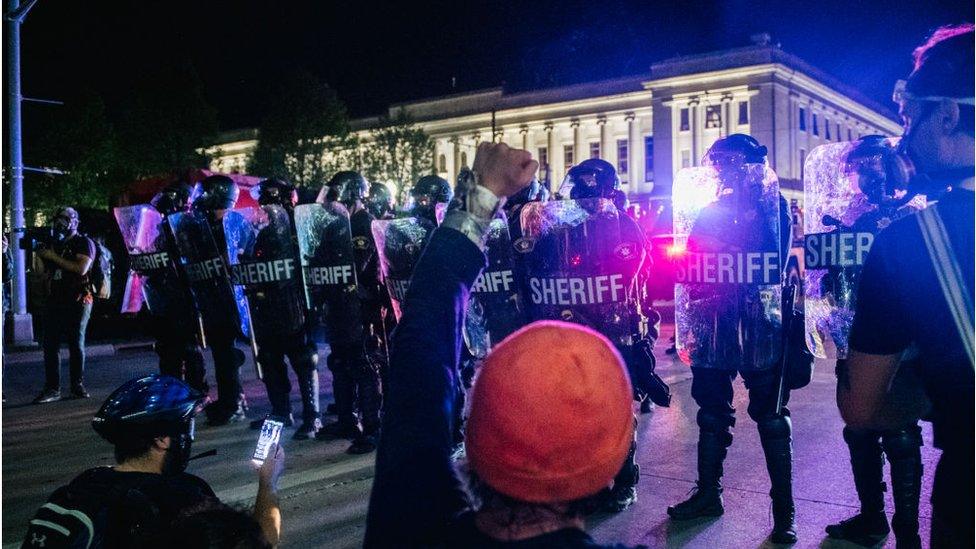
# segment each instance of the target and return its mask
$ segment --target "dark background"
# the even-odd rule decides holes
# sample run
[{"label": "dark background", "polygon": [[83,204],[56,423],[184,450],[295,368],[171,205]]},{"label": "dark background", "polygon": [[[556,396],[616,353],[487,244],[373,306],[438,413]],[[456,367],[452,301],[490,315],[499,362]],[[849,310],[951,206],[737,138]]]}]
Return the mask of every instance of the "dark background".
[{"label": "dark background", "polygon": [[[500,85],[517,90],[643,73],[652,62],[674,56],[747,45],[751,34],[768,31],[783,48],[887,104],[894,81],[910,71],[910,53],[936,26],[973,20],[972,1],[787,1],[549,2],[435,2],[253,1],[40,1],[22,26],[23,91],[28,96],[61,99],[80,87],[94,87],[112,110],[138,82],[153,78],[162,68],[192,65],[202,78],[206,99],[217,109],[222,130],[256,126],[262,117],[274,79],[297,67],[308,69],[334,88],[353,116],[379,114],[391,103]],[[31,109],[53,107],[25,106],[25,123],[30,124]],[[155,85],[166,88],[181,84],[161,79]]]}]

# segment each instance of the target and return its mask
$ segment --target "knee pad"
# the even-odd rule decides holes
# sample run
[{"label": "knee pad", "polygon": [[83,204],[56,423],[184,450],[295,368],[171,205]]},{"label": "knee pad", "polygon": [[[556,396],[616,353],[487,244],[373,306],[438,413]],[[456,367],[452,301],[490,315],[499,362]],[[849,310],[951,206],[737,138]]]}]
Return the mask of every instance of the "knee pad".
[{"label": "knee pad", "polygon": [[713,433],[729,433],[735,422],[735,416],[731,413],[717,413],[704,409],[700,409],[697,414],[697,423],[701,431]]},{"label": "knee pad", "polygon": [[921,427],[917,425],[904,429],[892,431],[883,431],[881,434],[882,446],[886,455],[890,460],[894,460],[915,457],[919,456],[921,447],[923,443],[921,433]]},{"label": "knee pad", "polygon": [[789,438],[791,435],[791,419],[787,416],[770,416],[757,422],[758,430],[761,438],[775,440]]}]

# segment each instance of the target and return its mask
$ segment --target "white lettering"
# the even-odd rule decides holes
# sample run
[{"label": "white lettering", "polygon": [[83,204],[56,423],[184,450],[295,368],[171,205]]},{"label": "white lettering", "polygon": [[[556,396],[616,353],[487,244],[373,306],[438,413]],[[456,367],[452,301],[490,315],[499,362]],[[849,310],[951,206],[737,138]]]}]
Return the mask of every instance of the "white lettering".
[{"label": "white lettering", "polygon": [[729,253],[707,252],[686,252],[683,263],[678,264],[676,270],[676,280],[681,283],[721,284],[725,283],[740,284],[775,284],[779,282],[780,270],[780,253],[772,251],[767,252],[747,252]]},{"label": "white lettering", "polygon": [[623,274],[613,274],[593,277],[549,278],[529,278],[529,286],[532,303],[539,305],[590,305],[623,301],[627,298],[625,279]]}]

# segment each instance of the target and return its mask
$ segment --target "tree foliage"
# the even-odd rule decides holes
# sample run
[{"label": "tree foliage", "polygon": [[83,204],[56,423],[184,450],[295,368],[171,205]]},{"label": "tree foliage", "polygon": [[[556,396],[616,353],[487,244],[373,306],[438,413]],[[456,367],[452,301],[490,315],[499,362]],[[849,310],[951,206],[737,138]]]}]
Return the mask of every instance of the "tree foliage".
[{"label": "tree foliage", "polygon": [[260,127],[258,144],[249,162],[248,171],[257,175],[283,178],[297,185],[308,186],[321,186],[329,175],[324,152],[334,150],[340,151],[354,146],[355,142],[350,142],[348,120],[345,108],[331,88],[306,71],[297,71],[282,80],[272,95],[272,103]]},{"label": "tree foliage", "polygon": [[378,126],[369,132],[369,140],[361,145],[361,162],[364,175],[370,180],[394,184],[400,196],[413,183],[422,176],[433,172],[434,153],[432,140],[420,127],[415,124],[407,112],[400,110],[394,118],[383,118]]}]

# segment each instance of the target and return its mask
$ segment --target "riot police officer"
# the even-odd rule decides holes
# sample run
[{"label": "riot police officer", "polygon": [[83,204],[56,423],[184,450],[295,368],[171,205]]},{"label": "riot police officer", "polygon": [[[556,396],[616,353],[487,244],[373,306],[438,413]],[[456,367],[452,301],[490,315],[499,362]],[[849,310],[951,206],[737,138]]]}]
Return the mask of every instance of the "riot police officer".
[{"label": "riot police officer", "polygon": [[[826,526],[829,537],[849,540],[862,545],[875,545],[891,531],[884,510],[883,455],[890,464],[892,498],[896,507],[892,525],[899,547],[920,547],[918,515],[922,475],[921,445],[922,437],[918,414],[906,413],[901,425],[879,430],[844,427],[843,436],[849,450],[854,483],[861,506],[859,513],[838,523]],[[841,230],[874,234],[898,219],[917,212],[916,199],[906,205],[907,200],[896,196],[908,189],[896,189],[887,176],[885,166],[895,154],[894,147],[882,136],[871,135],[860,138],[847,153],[843,161],[843,173],[857,183],[854,199],[838,206],[846,211],[831,220]],[[822,293],[829,296],[833,306],[851,314],[837,316],[845,321],[847,329],[830,329],[838,350],[837,371],[839,380],[846,379],[847,336],[853,312],[857,284],[863,265],[851,266],[830,266],[820,280]],[[898,394],[908,384],[917,384],[917,361],[906,356],[902,360],[889,394]],[[913,394],[914,401],[927,401],[924,396]]]},{"label": "riot police officer", "polygon": [[[276,320],[273,326],[258,326],[255,318],[255,330],[259,361],[262,367],[263,377],[272,407],[269,416],[289,426],[293,424],[290,397],[291,386],[285,362],[286,356],[297,377],[302,405],[302,423],[293,435],[295,440],[304,440],[313,437],[321,427],[319,404],[319,378],[317,368],[318,358],[317,349],[311,333],[311,322],[305,308],[301,289],[297,284],[284,283],[278,287],[265,289],[249,299],[252,309],[261,306],[269,308],[268,317]],[[261,206],[279,206],[288,214],[288,244],[285,255],[295,254],[294,209],[297,203],[297,190],[291,185],[279,179],[265,179],[252,189],[251,194]],[[251,429],[259,429],[263,423],[263,418],[250,422]]]},{"label": "riot police officer", "polygon": [[[333,389],[338,420],[324,427],[321,438],[338,437],[353,438],[348,452],[354,454],[370,453],[376,449],[380,427],[381,393],[380,373],[385,367],[386,356],[385,347],[386,335],[383,322],[386,306],[385,291],[379,281],[378,258],[371,228],[374,218],[364,203],[369,187],[365,179],[355,171],[339,172],[333,179],[336,200],[346,208],[349,217],[357,283],[355,304],[352,308],[338,307],[325,313],[329,318],[325,325],[335,327],[341,324],[357,326],[355,330],[330,330],[330,352],[328,365],[333,375]],[[353,318],[337,318],[348,315]]]},{"label": "riot police officer", "polygon": [[[692,296],[700,305],[703,321],[694,340],[702,349],[692,351],[690,360],[693,377],[692,395],[699,407],[697,421],[699,428],[697,489],[689,499],[668,508],[668,514],[676,521],[723,514],[721,478],[723,462],[732,439],[732,428],[735,424],[732,383],[737,374],[741,374],[749,391],[748,414],[757,424],[770,478],[774,525],[770,540],[776,543],[796,542],[792,488],[791,424],[787,407],[788,391],[783,395],[781,412],[777,413],[779,382],[778,369],[772,366],[775,357],[764,356],[761,364],[748,363],[760,360],[761,348],[781,349],[781,342],[764,311],[758,290],[723,287],[718,289],[713,285]],[[718,179],[716,200],[701,210],[688,238],[688,252],[734,254],[755,248],[767,251],[782,262],[789,250],[791,222],[783,196],[772,197],[772,207],[764,201],[762,176],[755,180],[756,169],[763,170],[767,149],[749,135],[735,134],[718,140],[707,152],[704,163],[714,167]],[[781,263],[772,275],[770,294],[780,292]]]},{"label": "riot police officer", "polygon": [[437,222],[436,212],[438,204],[447,205],[453,198],[454,194],[450,184],[447,180],[435,175],[427,175],[420,178],[410,189],[410,195],[412,200],[411,215],[416,217],[425,219],[436,226]]},{"label": "riot police officer", "polygon": [[377,182],[369,184],[368,194],[365,199],[365,206],[369,213],[376,219],[392,219],[394,216],[394,208],[393,199],[389,189],[385,184]]},{"label": "riot police officer", "polygon": [[[223,295],[231,289],[223,284],[220,298],[224,299],[219,310],[214,310],[201,306],[201,296],[195,294],[194,297],[204,317],[204,327],[208,343],[213,357],[218,398],[205,409],[210,425],[220,425],[245,420],[246,404],[239,371],[245,360],[243,352],[235,347],[235,341],[241,331],[233,296]],[[206,218],[220,258],[226,263],[226,245],[221,221],[221,211],[231,209],[236,205],[240,192],[237,184],[230,177],[222,175],[211,175],[196,185],[192,199],[192,211],[202,215]]]},{"label": "riot police officer", "polygon": [[[160,297],[149,302],[153,332],[156,338],[155,350],[159,358],[160,373],[186,381],[191,387],[206,395],[210,390],[205,378],[206,373],[199,338],[199,319],[191,298],[185,276],[171,259],[163,272],[147,275],[145,292]],[[153,197],[150,204],[165,218],[173,214],[189,211],[191,187],[182,181],[167,186]],[[178,254],[169,224],[164,222],[160,225],[155,248],[166,252],[168,258],[176,258]]]}]

